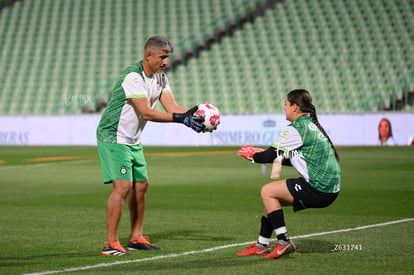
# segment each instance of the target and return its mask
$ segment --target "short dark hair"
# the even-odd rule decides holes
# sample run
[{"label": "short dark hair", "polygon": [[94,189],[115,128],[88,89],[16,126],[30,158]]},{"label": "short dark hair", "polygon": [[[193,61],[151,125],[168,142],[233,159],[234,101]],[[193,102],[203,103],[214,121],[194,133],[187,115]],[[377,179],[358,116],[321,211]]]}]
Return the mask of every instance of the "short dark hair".
[{"label": "short dark hair", "polygon": [[150,37],[147,41],[144,47],[145,53],[150,50],[156,49],[161,50],[168,51],[166,52],[171,53],[175,50],[174,49],[169,41],[166,37],[160,35],[157,35]]}]

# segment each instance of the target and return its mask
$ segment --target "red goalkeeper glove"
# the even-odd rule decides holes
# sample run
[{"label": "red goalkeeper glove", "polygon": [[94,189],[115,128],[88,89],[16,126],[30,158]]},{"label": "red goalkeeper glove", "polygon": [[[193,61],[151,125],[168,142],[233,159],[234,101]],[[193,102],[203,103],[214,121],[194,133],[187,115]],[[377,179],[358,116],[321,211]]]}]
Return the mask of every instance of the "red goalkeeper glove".
[{"label": "red goalkeeper glove", "polygon": [[251,161],[253,161],[253,157],[255,153],[262,152],[265,150],[261,148],[256,148],[250,145],[247,145],[240,148],[237,154]]}]

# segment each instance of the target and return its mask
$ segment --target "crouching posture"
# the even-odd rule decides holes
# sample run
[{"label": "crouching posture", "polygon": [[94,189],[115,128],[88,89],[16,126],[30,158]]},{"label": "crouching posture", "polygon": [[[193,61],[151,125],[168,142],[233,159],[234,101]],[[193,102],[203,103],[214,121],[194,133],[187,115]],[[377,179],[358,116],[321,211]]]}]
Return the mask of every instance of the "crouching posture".
[{"label": "crouching posture", "polygon": [[[340,191],[340,174],[339,157],[329,137],[318,121],[310,93],[305,90],[294,90],[289,92],[285,100],[284,110],[286,115],[286,119],[291,122],[287,127],[283,129],[274,144],[267,149],[255,148],[250,145],[244,146],[238,151],[239,155],[255,163],[273,163],[274,169],[279,165],[293,166],[301,176],[299,178],[285,179],[271,182],[263,186],[261,190],[261,195],[264,206],[264,211],[261,221],[260,233],[257,242],[249,246],[244,250],[236,254],[240,256],[263,255],[270,259],[275,259],[292,252],[296,249],[288,234],[284,219],[283,206],[293,206],[294,212],[308,208],[320,208],[327,207],[335,201]],[[269,246],[274,231],[278,240],[272,252]]]}]

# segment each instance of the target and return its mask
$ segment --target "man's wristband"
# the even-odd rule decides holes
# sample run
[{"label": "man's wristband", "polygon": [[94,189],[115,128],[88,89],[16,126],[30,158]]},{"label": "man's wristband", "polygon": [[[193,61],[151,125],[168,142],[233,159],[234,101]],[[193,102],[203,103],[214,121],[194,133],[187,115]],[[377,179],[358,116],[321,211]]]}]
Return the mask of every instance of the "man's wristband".
[{"label": "man's wristband", "polygon": [[172,116],[173,122],[183,123],[185,116],[185,114],[183,113],[173,113]]}]

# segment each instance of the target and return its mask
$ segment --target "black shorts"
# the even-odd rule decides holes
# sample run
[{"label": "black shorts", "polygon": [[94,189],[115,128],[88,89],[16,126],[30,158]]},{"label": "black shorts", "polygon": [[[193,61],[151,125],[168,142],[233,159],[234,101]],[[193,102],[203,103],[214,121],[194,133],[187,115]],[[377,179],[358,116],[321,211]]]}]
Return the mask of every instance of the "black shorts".
[{"label": "black shorts", "polygon": [[316,189],[306,182],[304,178],[297,178],[293,179],[287,179],[286,181],[288,189],[294,199],[293,208],[294,212],[308,208],[323,208],[328,206],[334,202],[338,195],[338,193],[328,193],[322,192]]}]

